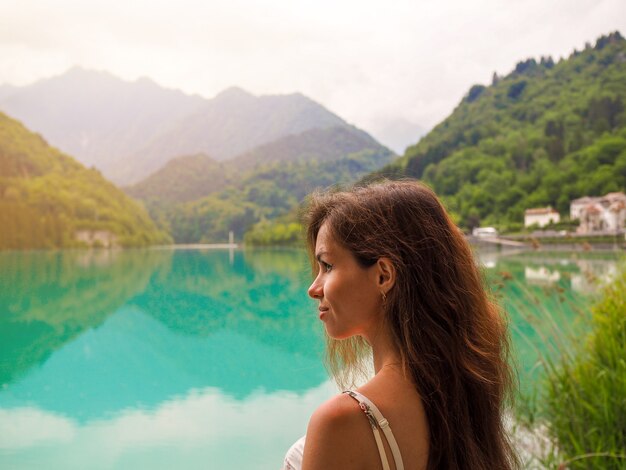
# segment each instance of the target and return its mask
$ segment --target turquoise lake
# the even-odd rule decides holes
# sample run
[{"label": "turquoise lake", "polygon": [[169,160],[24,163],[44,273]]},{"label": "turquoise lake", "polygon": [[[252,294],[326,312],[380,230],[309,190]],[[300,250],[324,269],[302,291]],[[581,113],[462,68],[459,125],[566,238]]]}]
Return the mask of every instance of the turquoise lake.
[{"label": "turquoise lake", "polygon": [[[234,250],[228,251],[155,249],[115,251],[0,252],[0,469],[136,469],[277,469],[287,448],[304,433],[310,413],[336,391],[323,367],[324,341],[314,302],[306,296],[311,272],[303,250]],[[601,284],[612,278],[618,269],[616,253],[519,253],[479,252],[489,285],[509,314],[521,389],[531,393],[536,383],[538,350],[548,352],[552,329],[573,330],[586,328],[587,308]]]}]

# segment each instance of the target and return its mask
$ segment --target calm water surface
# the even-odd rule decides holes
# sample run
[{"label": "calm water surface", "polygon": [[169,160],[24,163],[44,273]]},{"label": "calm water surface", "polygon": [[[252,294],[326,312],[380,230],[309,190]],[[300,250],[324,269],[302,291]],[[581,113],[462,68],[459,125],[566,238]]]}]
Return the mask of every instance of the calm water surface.
[{"label": "calm water surface", "polygon": [[[304,433],[310,412],[335,392],[322,365],[324,342],[314,302],[305,295],[310,280],[306,255],[300,251],[212,251],[132,250],[127,251],[0,253],[0,468],[21,469],[148,468],[277,469],[289,445]],[[491,253],[479,254],[492,289],[509,311],[522,389],[531,392],[537,377],[537,349],[545,350],[543,343],[552,328],[584,328],[585,308],[600,284],[613,276],[617,268],[616,255],[586,257],[581,254]]]}]

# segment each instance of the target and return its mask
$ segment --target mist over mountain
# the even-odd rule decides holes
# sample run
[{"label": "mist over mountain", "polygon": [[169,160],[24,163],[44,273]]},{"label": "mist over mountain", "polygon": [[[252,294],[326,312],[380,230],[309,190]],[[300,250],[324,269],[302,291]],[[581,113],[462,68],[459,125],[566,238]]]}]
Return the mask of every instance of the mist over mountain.
[{"label": "mist over mountain", "polygon": [[277,139],[316,128],[320,129],[348,125],[345,121],[317,103],[301,94],[266,96],[255,96],[239,88],[229,88],[211,99],[187,95],[180,91],[165,89],[145,77],[130,83],[105,72],[92,71],[76,67],[59,76],[42,80],[30,85],[17,87],[8,85],[0,86],[0,109],[20,120],[31,129],[43,135],[50,144],[72,155],[84,164],[98,168],[108,178],[119,184],[131,184],[148,176],[174,157],[204,153],[217,160],[225,160]]},{"label": "mist over mountain", "polygon": [[[236,87],[227,89],[210,100],[162,88],[148,79],[126,82],[106,73],[75,68],[62,75],[22,87],[5,85],[0,88],[0,108],[9,110],[53,145],[75,155],[82,162],[95,167],[94,176],[102,174],[118,184],[125,184],[127,193],[143,200],[160,229],[168,232],[181,242],[220,240],[231,230],[240,238],[253,223],[281,216],[291,210],[313,189],[352,182],[390,162],[395,155],[365,132],[351,125],[316,102],[299,93],[286,95],[256,96]],[[78,196],[70,202],[102,225],[103,217],[100,209],[83,209]],[[97,207],[93,197],[87,198],[89,207]],[[64,189],[72,178],[62,177]],[[128,244],[142,244],[133,238]],[[63,234],[64,239],[71,240],[71,234]],[[117,227],[112,226],[110,233],[117,233]]]},{"label": "mist over mountain", "polygon": [[179,91],[165,89],[145,77],[133,82],[124,81],[108,73],[82,69],[76,67],[59,76],[42,80],[27,86],[6,88],[0,95],[0,109],[21,121],[31,129],[43,135],[50,144],[75,157],[82,163],[103,170],[107,167],[112,158],[130,154],[145,145],[146,140],[162,132],[171,122],[198,109],[206,100],[197,96],[189,96]]},{"label": "mist over mountain", "polygon": [[238,88],[230,88],[210,100],[198,111],[173,124],[168,131],[162,133],[129,158],[125,157],[116,162],[109,168],[102,169],[116,182],[131,183],[139,180],[160,167],[173,157],[197,153],[205,153],[217,160],[226,160],[261,145],[292,134],[297,134],[310,129],[340,126],[349,126],[346,122],[320,105],[301,94],[258,96],[252,95]]},{"label": "mist over mountain", "polygon": [[[324,129],[314,128],[298,134],[285,136],[270,143],[262,145],[229,160],[219,162],[205,154],[200,154],[178,157],[170,160],[162,167],[143,180],[123,190],[130,195],[148,202],[175,203],[192,201],[229,187],[237,189],[243,180],[253,180],[262,173],[266,175],[271,168],[277,173],[288,165],[297,173],[299,164],[316,164],[325,163],[330,164],[339,163],[349,157],[360,164],[371,159],[371,155],[377,155],[370,166],[381,166],[391,160],[393,154],[363,131],[351,126],[338,126]],[[354,178],[360,172],[354,167]],[[330,177],[330,184],[334,183]]]},{"label": "mist over mountain", "polygon": [[17,87],[10,85],[0,85],[0,101],[4,100],[7,97],[16,92],[16,91],[18,87]]},{"label": "mist over mountain", "polygon": [[422,136],[426,135],[427,129],[419,125],[402,118],[396,118],[392,119],[382,119],[374,120],[367,128],[372,136],[384,145],[388,147],[399,155],[402,155],[408,147],[417,143]]},{"label": "mist over mountain", "polygon": [[296,162],[308,160],[325,161],[334,161],[347,155],[367,150],[384,151],[389,154],[387,149],[380,144],[367,133],[353,126],[343,125],[323,129],[315,128],[297,134],[289,135],[269,143],[259,146],[232,159],[233,167],[240,169],[246,169],[265,164],[279,162]]}]

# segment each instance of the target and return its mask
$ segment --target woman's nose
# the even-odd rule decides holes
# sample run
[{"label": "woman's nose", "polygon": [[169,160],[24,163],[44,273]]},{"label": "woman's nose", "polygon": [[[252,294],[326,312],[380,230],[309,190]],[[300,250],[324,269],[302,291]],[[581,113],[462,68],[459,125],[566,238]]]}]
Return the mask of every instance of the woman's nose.
[{"label": "woman's nose", "polygon": [[315,299],[319,299],[323,297],[323,290],[322,283],[318,281],[320,279],[316,279],[311,285],[308,290],[308,294],[311,298]]}]

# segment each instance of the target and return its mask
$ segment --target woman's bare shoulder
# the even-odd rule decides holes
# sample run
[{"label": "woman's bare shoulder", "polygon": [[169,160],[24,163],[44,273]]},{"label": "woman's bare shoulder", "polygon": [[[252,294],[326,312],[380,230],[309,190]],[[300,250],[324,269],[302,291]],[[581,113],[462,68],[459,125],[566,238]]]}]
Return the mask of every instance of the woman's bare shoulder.
[{"label": "woman's bare shoulder", "polygon": [[362,413],[357,402],[346,393],[343,393],[332,397],[318,407],[313,414],[311,419],[319,420],[321,424],[347,424]]},{"label": "woman's bare shoulder", "polygon": [[303,463],[303,470],[312,470],[334,468],[352,468],[359,467],[363,457],[362,450],[363,439],[373,439],[372,432],[368,421],[356,401],[346,394],[342,394],[333,397],[318,407],[311,417],[307,431],[306,442]]}]

